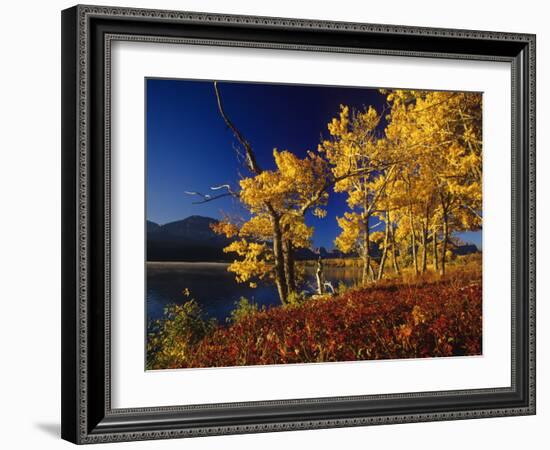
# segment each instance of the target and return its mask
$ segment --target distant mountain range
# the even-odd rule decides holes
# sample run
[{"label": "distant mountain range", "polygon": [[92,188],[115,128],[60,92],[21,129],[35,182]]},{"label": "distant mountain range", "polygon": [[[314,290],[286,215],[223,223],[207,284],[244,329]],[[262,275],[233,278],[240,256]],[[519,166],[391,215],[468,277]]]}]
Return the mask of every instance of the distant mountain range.
[{"label": "distant mountain range", "polygon": [[223,249],[230,242],[225,236],[217,234],[209,227],[219,221],[213,218],[198,216],[190,216],[185,219],[161,225],[147,220],[147,261],[226,261],[233,260],[232,255],[224,254]]},{"label": "distant mountain range", "polygon": [[[227,254],[222,251],[231,241],[224,236],[215,233],[210,227],[219,221],[213,218],[194,215],[181,220],[161,225],[151,221],[147,221],[147,261],[176,261],[227,262],[235,259],[235,255],[231,253]],[[474,253],[478,251],[475,245],[466,244],[464,245],[452,245],[452,251],[458,254]],[[319,256],[310,249],[299,249],[296,253],[296,260],[313,260]],[[322,247],[318,250],[323,258],[339,258],[345,256],[337,250],[329,251]],[[378,255],[378,247],[371,250],[374,257]]]},{"label": "distant mountain range", "polygon": [[[236,255],[224,253],[223,249],[231,242],[225,236],[217,234],[211,229],[211,225],[219,222],[213,218],[194,215],[181,220],[161,225],[151,221],[147,221],[147,261],[221,261],[233,261]],[[308,249],[299,249],[295,258],[303,260],[318,258],[314,252]],[[323,258],[340,257],[340,253],[336,251],[330,252],[321,247],[320,252]]]}]

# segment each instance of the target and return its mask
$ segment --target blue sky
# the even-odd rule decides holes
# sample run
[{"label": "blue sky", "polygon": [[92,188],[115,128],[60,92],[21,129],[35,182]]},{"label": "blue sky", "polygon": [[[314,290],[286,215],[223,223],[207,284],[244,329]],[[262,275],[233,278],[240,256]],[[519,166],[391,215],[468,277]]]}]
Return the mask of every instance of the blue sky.
[{"label": "blue sky", "polygon": [[[247,175],[246,169],[239,163],[233,146],[238,144],[218,112],[212,81],[146,79],[147,179],[147,219],[162,224],[196,215],[221,218],[224,213],[242,215],[246,214],[234,199],[226,198],[200,205],[192,204],[198,199],[185,194],[185,191],[210,192],[210,187],[222,184],[238,185],[239,174]],[[274,148],[290,151],[304,157],[307,151],[316,149],[322,135],[327,136],[327,123],[338,114],[340,103],[361,109],[365,105],[372,105],[380,110],[385,100],[376,89],[295,85],[219,82],[219,87],[227,114],[254,148],[261,168],[270,169],[274,167],[272,152]],[[339,231],[335,217],[340,216],[347,210],[344,194],[331,193],[327,218],[319,219],[312,216],[306,218],[307,222],[315,227],[314,246],[333,247],[333,242]],[[465,240],[480,244],[481,233],[470,233]]]}]

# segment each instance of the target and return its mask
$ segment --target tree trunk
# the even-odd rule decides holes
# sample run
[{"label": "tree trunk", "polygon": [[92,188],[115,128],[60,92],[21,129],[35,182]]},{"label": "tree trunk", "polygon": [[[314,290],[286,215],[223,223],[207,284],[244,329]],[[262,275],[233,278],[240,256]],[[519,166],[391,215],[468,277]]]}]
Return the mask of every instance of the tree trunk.
[{"label": "tree trunk", "polygon": [[294,251],[292,243],[287,239],[284,244],[284,263],[285,273],[287,285],[287,292],[288,294],[296,292],[295,266],[294,255]]},{"label": "tree trunk", "polygon": [[273,239],[273,247],[275,270],[275,280],[280,300],[282,304],[286,303],[288,295],[287,285],[284,267],[284,259],[283,250],[282,233],[280,225],[280,220],[277,215],[272,213],[271,216]]},{"label": "tree trunk", "polygon": [[427,245],[428,238],[427,233],[428,235],[427,224],[423,222],[422,227],[422,246],[421,267],[421,271],[423,274],[426,272],[427,264]]},{"label": "tree trunk", "polygon": [[416,232],[415,232],[413,216],[412,209],[412,205],[410,205],[409,208],[409,219],[411,231],[411,241],[412,253],[413,263],[415,274],[417,276],[419,272],[418,267],[417,255],[416,240]]},{"label": "tree trunk", "polygon": [[385,227],[384,248],[380,263],[377,279],[377,280],[381,280],[383,276],[384,269],[385,263],[387,256],[387,252],[389,240],[389,236],[390,232],[389,230],[388,215],[388,211],[386,211],[385,216],[386,222]]},{"label": "tree trunk", "polygon": [[363,263],[362,280],[362,284],[366,285],[368,281],[369,273],[372,278],[373,271],[371,266],[370,245],[369,218],[368,215],[365,220],[363,233],[364,233]]},{"label": "tree trunk", "polygon": [[317,292],[320,296],[321,295],[325,293],[325,283],[324,278],[323,265],[321,256],[319,256],[317,263],[316,274],[317,288]]},{"label": "tree trunk", "polygon": [[441,262],[440,273],[443,277],[445,275],[446,267],[446,254],[448,239],[448,220],[447,213],[448,212],[444,211],[443,218],[443,233],[441,254]]},{"label": "tree trunk", "polygon": [[432,236],[432,244],[433,264],[433,269],[436,273],[438,270],[438,260],[437,239],[437,233],[435,229],[434,230]]},{"label": "tree trunk", "polygon": [[395,273],[399,275],[400,274],[400,270],[399,265],[397,260],[397,256],[395,238],[395,231],[393,227],[393,225],[391,225],[391,220],[388,214],[388,220],[390,224],[390,237],[391,243],[390,241],[392,252],[392,260],[394,271]]}]

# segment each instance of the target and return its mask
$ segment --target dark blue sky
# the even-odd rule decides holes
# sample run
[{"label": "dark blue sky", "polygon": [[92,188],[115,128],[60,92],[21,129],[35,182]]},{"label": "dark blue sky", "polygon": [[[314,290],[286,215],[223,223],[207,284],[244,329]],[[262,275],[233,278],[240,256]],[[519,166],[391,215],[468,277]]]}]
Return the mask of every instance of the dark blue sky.
[{"label": "dark blue sky", "polygon": [[[219,114],[212,81],[146,79],[147,114],[147,219],[160,224],[182,219],[191,215],[198,215],[221,218],[224,213],[246,215],[234,200],[226,198],[204,204],[193,205],[197,198],[186,195],[185,191],[210,192],[210,187],[227,183],[238,187],[239,174],[250,175],[238,160],[233,147],[237,142]],[[254,148],[261,168],[274,168],[272,149],[288,150],[302,157],[310,150],[316,150],[321,135],[328,136],[327,123],[338,114],[340,103],[361,109],[365,105],[372,105],[380,111],[385,99],[376,89],[230,82],[218,83],[227,114]],[[333,242],[339,231],[335,217],[340,216],[347,210],[345,195],[331,192],[327,218],[306,217],[307,223],[315,226],[314,246],[333,247]]]}]

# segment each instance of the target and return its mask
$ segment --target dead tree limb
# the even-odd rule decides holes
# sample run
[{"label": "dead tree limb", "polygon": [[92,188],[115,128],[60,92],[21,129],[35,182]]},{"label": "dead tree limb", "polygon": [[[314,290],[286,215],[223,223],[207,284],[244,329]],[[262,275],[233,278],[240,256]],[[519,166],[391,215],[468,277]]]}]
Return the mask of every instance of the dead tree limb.
[{"label": "dead tree limb", "polygon": [[244,148],[246,157],[247,165],[251,172],[257,175],[261,173],[262,170],[257,162],[255,155],[249,143],[240,132],[226,114],[224,109],[223,104],[220,93],[218,87],[217,81],[214,81],[214,88],[217,100],[217,103],[220,114],[226,124],[231,130],[235,137]]},{"label": "dead tree limb", "polygon": [[203,199],[199,201],[191,202],[194,204],[201,204],[220,199],[226,197],[238,197],[238,193],[231,189],[230,185],[226,184],[225,185],[215,186],[210,188],[211,190],[216,191],[222,189],[227,189],[227,192],[215,195],[206,194],[196,191],[184,191],[185,194],[190,195],[197,196]]}]

